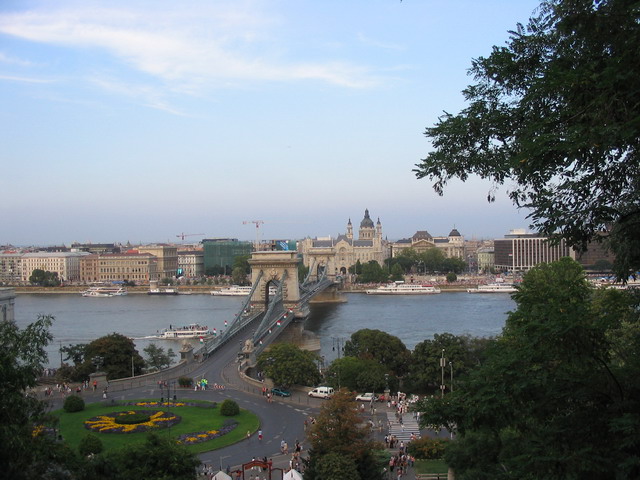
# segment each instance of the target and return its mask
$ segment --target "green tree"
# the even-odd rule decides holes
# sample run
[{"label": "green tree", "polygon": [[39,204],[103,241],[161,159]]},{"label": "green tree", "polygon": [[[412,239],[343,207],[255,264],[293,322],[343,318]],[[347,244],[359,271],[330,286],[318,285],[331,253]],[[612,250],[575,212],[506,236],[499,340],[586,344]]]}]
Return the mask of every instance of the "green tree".
[{"label": "green tree", "polygon": [[261,353],[258,358],[258,368],[262,370],[268,378],[272,379],[275,385],[285,387],[293,385],[315,385],[320,381],[321,377],[318,368],[319,357],[315,353],[301,349],[295,345],[287,343],[279,343],[273,345],[267,350]]},{"label": "green tree", "polygon": [[386,282],[388,278],[388,274],[382,268],[378,262],[374,260],[372,260],[362,266],[362,270],[358,277],[358,283],[381,283]]},{"label": "green tree", "polygon": [[[311,426],[308,437],[311,444],[308,459],[304,460],[305,464],[305,480],[324,480],[324,475],[335,471],[330,467],[336,465],[332,458],[321,460],[331,453],[354,462],[359,476],[354,478],[377,480],[383,480],[382,466],[375,460],[374,451],[382,446],[371,440],[368,427],[364,425],[353,404],[351,393],[346,390],[342,389],[323,405],[314,425]],[[343,476],[340,478],[352,478]]]},{"label": "green tree", "polygon": [[344,349],[345,356],[350,356],[365,359],[372,359],[382,365],[397,376],[402,376],[406,371],[410,357],[410,352],[404,344],[399,338],[382,331],[374,329],[362,329],[355,332],[351,335],[350,339],[345,342]]},{"label": "green tree", "polygon": [[249,262],[250,257],[251,259],[251,254],[247,254],[243,255],[238,255],[234,257],[233,264],[233,269],[240,268],[244,273],[246,275],[250,274],[251,268]]},{"label": "green tree", "polygon": [[136,349],[132,340],[125,336],[117,333],[112,334],[98,338],[87,345],[85,353],[85,360],[76,370],[75,377],[81,379],[87,378],[89,374],[95,371],[94,359],[101,357],[103,362],[101,369],[107,373],[107,378],[111,380],[121,378],[130,377],[132,372],[132,363],[135,374],[140,374],[145,364],[145,362]]},{"label": "green tree", "polygon": [[154,342],[145,347],[143,350],[147,357],[146,364],[147,368],[153,370],[161,370],[170,366],[176,355],[170,347],[166,353],[163,347],[158,347]]},{"label": "green tree", "polygon": [[640,362],[636,359],[640,341],[638,298],[633,294],[602,292],[594,293],[576,261],[566,258],[552,264],[542,264],[526,274],[519,290],[514,296],[518,308],[509,315],[501,337],[490,345],[485,360],[466,377],[444,400],[433,399],[419,403],[424,423],[445,425],[457,429],[457,438],[446,451],[446,462],[455,469],[457,478],[546,478],[555,479],[578,478],[637,478],[640,474],[640,458],[636,455],[640,441]]},{"label": "green tree", "polygon": [[383,392],[385,385],[385,374],[390,373],[389,369],[375,360],[370,358],[368,359],[346,356],[332,361],[326,373],[327,383],[335,388],[339,388],[344,387],[350,390],[356,391]]},{"label": "green tree", "polygon": [[418,178],[428,178],[439,195],[451,178],[466,180],[472,175],[491,180],[494,185],[488,195],[489,202],[495,200],[495,186],[509,184],[511,200],[517,205],[529,208],[533,227],[548,235],[564,238],[578,249],[585,249],[590,241],[605,240],[615,253],[615,270],[622,279],[640,268],[640,163],[637,147],[640,106],[637,96],[640,89],[640,63],[636,61],[640,43],[637,2],[625,0],[545,0],[526,26],[518,25],[504,47],[494,47],[491,55],[473,60],[470,72],[476,82],[462,92],[469,106],[456,115],[446,113],[426,133],[434,149],[414,169]]},{"label": "green tree", "polygon": [[232,271],[232,282],[235,284],[241,285],[246,283],[247,281],[247,275],[242,267],[234,267]]},{"label": "green tree", "polygon": [[133,479],[146,480],[197,480],[196,467],[200,465],[200,461],[195,454],[191,453],[183,446],[179,445],[172,439],[160,436],[150,432],[145,443],[140,445],[135,445],[105,454],[106,463],[96,463],[94,473],[88,478],[123,480]]},{"label": "green tree", "polygon": [[29,278],[29,282],[35,285],[46,287],[55,287],[60,285],[61,283],[57,272],[51,272],[40,269],[34,269],[30,277]]},{"label": "green tree", "polygon": [[402,267],[399,263],[395,263],[391,268],[391,276],[390,280],[393,281],[402,281],[404,278],[404,271]]},{"label": "green tree", "polygon": [[437,248],[432,248],[427,250],[423,253],[419,255],[419,260],[423,262],[425,266],[425,270],[428,272],[440,272],[444,270],[443,265],[444,265],[445,257],[443,253]]},{"label": "green tree", "polygon": [[338,453],[332,452],[320,457],[317,461],[316,469],[317,471],[317,478],[324,480],[343,480],[347,479],[352,480],[357,480],[361,479],[355,460],[350,457],[342,455]]},{"label": "green tree", "polygon": [[84,362],[87,344],[70,344],[72,345],[60,347],[60,351],[66,355],[64,359],[65,361],[72,360],[74,365],[78,365]]},{"label": "green tree", "polygon": [[50,419],[45,415],[46,405],[29,392],[36,387],[38,378],[47,361],[46,347],[52,339],[49,329],[55,317],[48,315],[39,315],[36,321],[21,331],[14,322],[4,321],[0,323],[0,393],[2,400],[0,407],[0,461],[3,477],[17,480],[39,478],[68,478],[59,475],[66,475],[77,468],[77,460],[69,449],[45,433],[36,433],[35,427],[39,425],[49,425]]},{"label": "green tree", "polygon": [[451,272],[446,275],[446,280],[448,283],[452,283],[456,281],[457,281],[457,276],[455,273]]},{"label": "green tree", "polygon": [[412,390],[420,392],[432,392],[439,389],[442,379],[443,371],[440,364],[443,352],[446,364],[445,371],[445,384],[450,392],[450,385],[451,369],[455,374],[456,378],[462,376],[479,363],[482,354],[476,346],[479,341],[467,336],[457,336],[449,333],[435,334],[433,340],[425,340],[417,344],[412,353],[407,381]]}]

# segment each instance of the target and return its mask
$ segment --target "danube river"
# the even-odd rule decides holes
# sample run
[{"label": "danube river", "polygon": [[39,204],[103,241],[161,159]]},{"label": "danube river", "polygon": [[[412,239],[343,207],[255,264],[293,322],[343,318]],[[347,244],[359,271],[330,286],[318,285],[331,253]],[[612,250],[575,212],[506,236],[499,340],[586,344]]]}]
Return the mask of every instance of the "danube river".
[{"label": "danube river", "polygon": [[[139,351],[152,342],[178,352],[180,346],[178,342],[148,338],[170,325],[179,326],[195,323],[222,330],[226,321],[231,322],[243,303],[243,298],[202,295],[158,296],[137,295],[103,298],[90,298],[68,294],[48,294],[44,295],[18,294],[15,303],[15,320],[21,328],[36,320],[38,314],[52,314],[55,318],[51,331],[55,339],[48,349],[50,367],[60,366],[59,346],[89,342],[99,337],[115,332],[134,338]],[[435,295],[403,296],[373,296],[357,293],[346,294],[347,303],[311,305],[311,313],[304,327],[320,336],[322,354],[329,361],[338,354],[332,347],[342,344],[356,331],[363,328],[378,329],[400,338],[408,348],[413,349],[416,344],[438,333],[467,334],[474,336],[494,336],[502,331],[508,311],[515,309],[515,304],[508,294],[469,294],[460,291]]]}]

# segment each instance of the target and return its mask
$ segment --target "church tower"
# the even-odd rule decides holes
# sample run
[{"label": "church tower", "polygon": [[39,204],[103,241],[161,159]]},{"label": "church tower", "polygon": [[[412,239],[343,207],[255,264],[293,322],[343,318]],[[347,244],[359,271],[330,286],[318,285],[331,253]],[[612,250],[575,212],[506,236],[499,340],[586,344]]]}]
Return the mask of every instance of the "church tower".
[{"label": "church tower", "polygon": [[353,229],[351,220],[350,217],[347,226],[347,230],[346,237],[351,240],[353,239]]},{"label": "church tower", "polygon": [[359,240],[373,240],[374,236],[374,231],[375,229],[374,224],[369,215],[368,209],[365,209],[365,214],[363,219],[360,224],[359,235]]}]

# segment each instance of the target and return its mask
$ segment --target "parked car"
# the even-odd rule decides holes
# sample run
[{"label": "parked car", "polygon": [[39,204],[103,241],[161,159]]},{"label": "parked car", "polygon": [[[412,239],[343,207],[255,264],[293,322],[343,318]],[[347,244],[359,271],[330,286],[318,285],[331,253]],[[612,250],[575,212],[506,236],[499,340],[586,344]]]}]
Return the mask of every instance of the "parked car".
[{"label": "parked car", "polygon": [[290,397],[291,395],[291,393],[287,390],[283,388],[272,388],[271,391],[272,395],[274,395],[284,397]]},{"label": "parked car", "polygon": [[375,395],[373,393],[369,392],[368,393],[358,394],[355,398],[356,401],[369,402],[375,401],[376,399]]}]

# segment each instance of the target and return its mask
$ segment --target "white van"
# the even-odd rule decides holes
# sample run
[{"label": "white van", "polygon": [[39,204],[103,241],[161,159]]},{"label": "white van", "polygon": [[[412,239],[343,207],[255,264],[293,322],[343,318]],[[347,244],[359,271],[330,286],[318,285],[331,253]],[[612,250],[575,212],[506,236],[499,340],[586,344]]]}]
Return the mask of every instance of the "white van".
[{"label": "white van", "polygon": [[327,399],[331,397],[334,393],[334,389],[332,387],[320,386],[322,387],[317,387],[307,393],[310,397],[314,397]]}]

